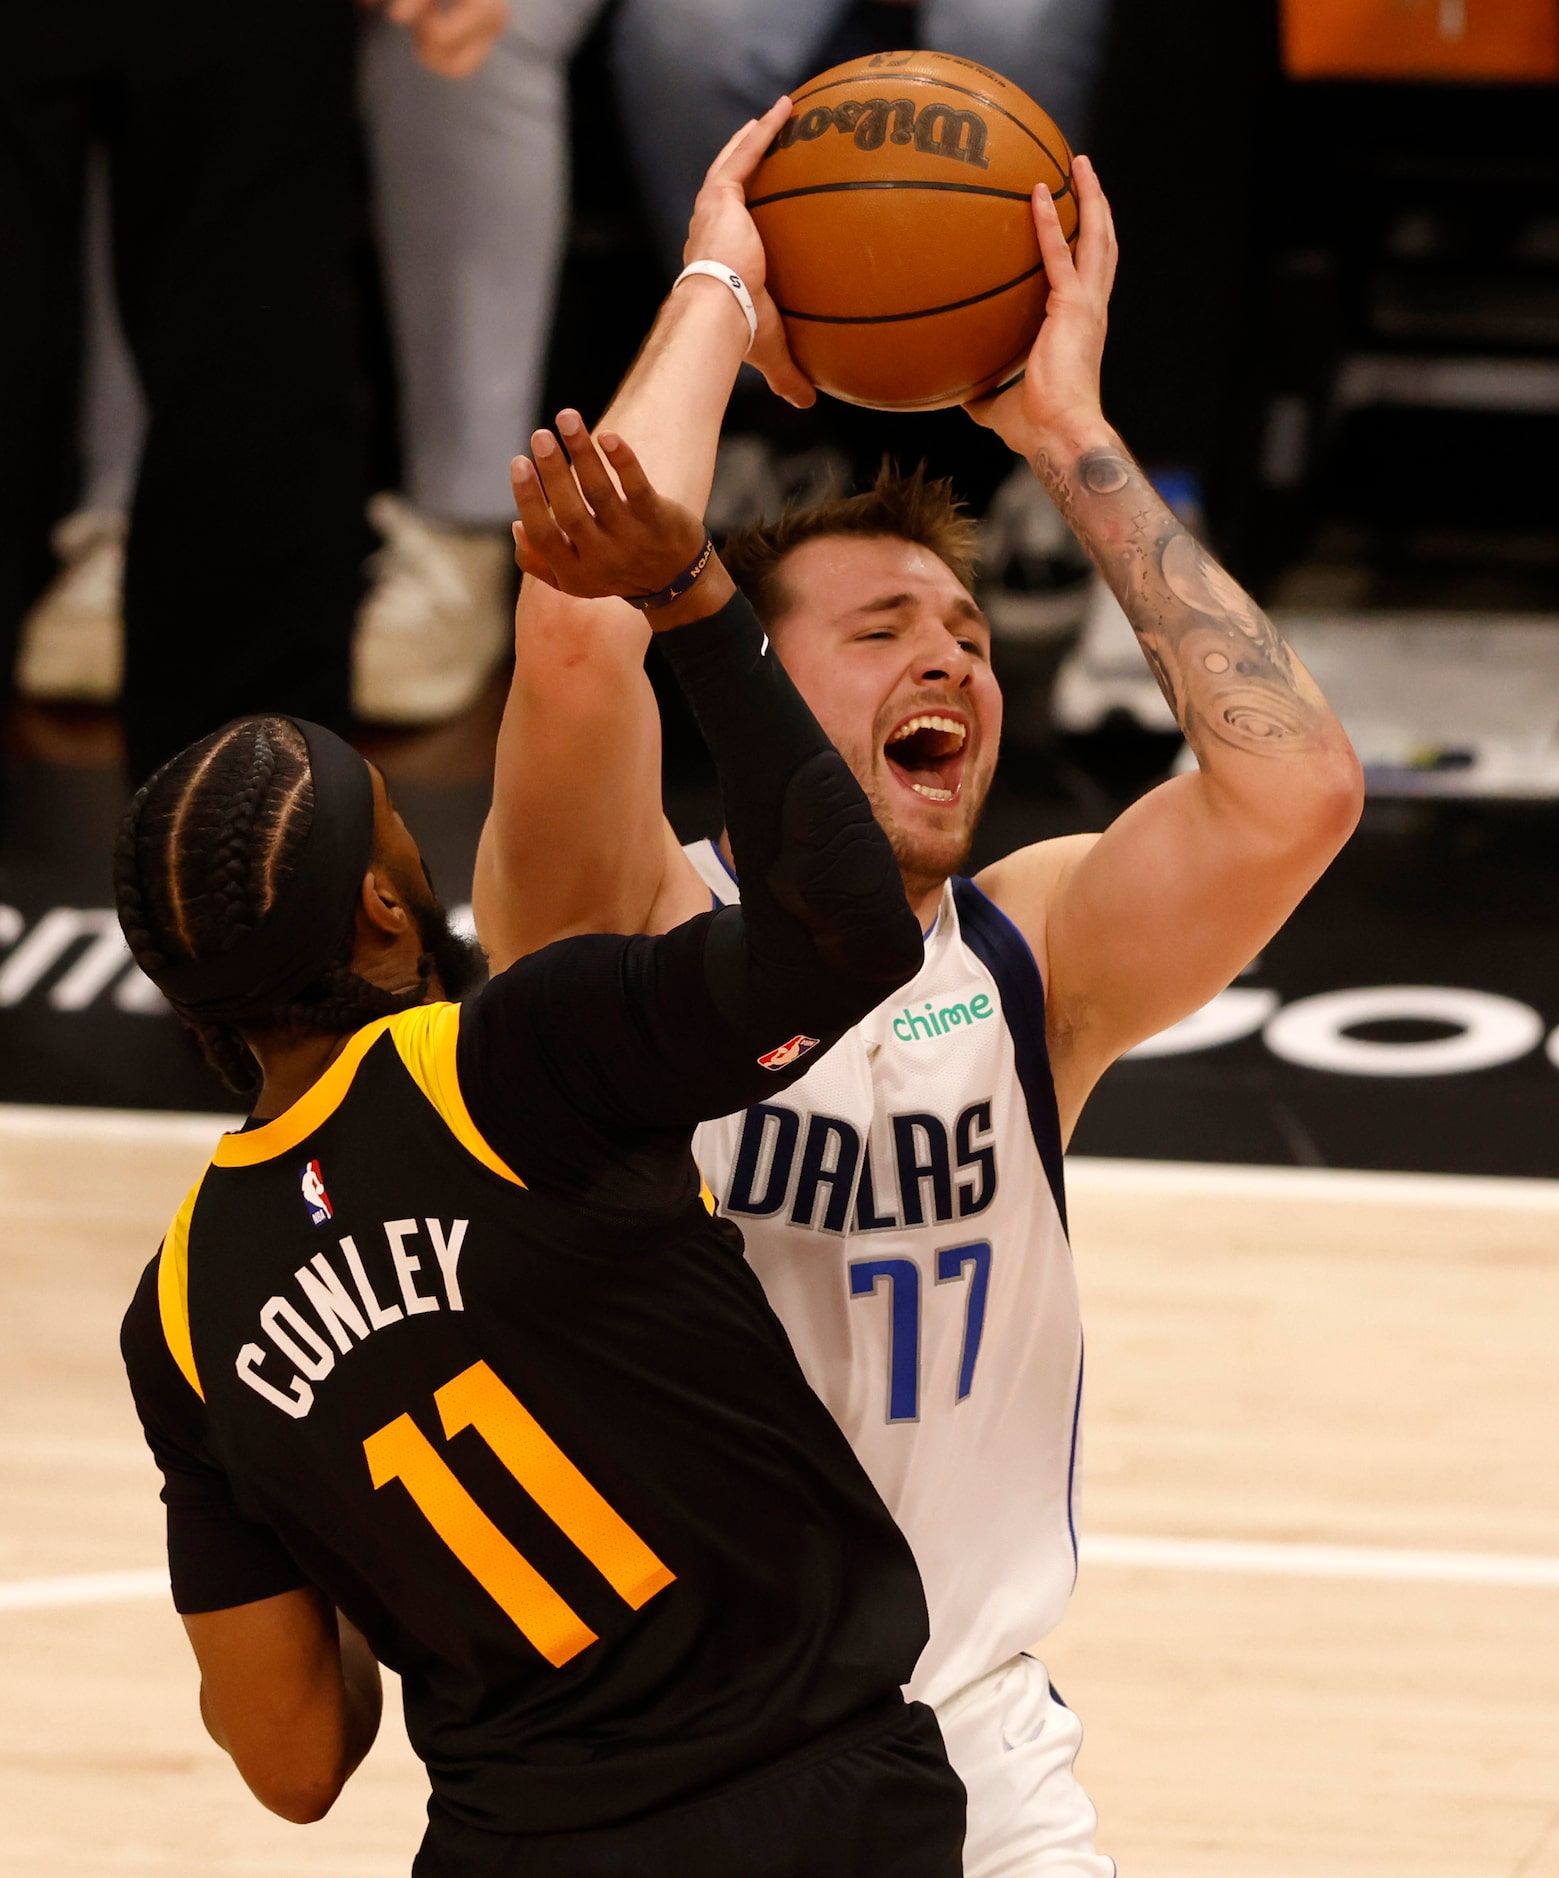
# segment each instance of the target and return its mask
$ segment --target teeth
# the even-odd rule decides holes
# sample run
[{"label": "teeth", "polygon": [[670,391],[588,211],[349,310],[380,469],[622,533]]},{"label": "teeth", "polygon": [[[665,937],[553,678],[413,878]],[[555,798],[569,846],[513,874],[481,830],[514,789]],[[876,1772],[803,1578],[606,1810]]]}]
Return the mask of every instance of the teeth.
[{"label": "teeth", "polygon": [[927,729],[956,735],[960,746],[966,739],[966,728],[957,721],[940,715],[921,715],[913,718],[898,728],[889,740],[891,745],[907,738],[918,731]]},{"label": "teeth", "polygon": [[917,782],[911,782],[910,787],[927,799],[938,802],[952,802],[955,798],[955,791],[940,789],[921,784]]}]

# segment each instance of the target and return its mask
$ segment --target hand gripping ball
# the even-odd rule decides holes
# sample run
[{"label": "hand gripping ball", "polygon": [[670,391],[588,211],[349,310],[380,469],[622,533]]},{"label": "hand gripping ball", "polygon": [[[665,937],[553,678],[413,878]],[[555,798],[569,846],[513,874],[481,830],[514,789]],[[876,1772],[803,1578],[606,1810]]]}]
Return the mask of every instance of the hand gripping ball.
[{"label": "hand gripping ball", "polygon": [[766,248],[769,290],[783,316],[792,355],[819,388],[849,402],[884,409],[926,409],[957,404],[992,391],[1017,374],[1040,325],[1048,289],[1033,224],[1029,196],[1038,183],[1051,191],[1069,241],[1075,244],[1077,219],[1070,148],[1051,118],[1021,90],[983,66],[942,53],[892,52],[834,67],[797,89],[792,114],[747,185],[748,203]]}]

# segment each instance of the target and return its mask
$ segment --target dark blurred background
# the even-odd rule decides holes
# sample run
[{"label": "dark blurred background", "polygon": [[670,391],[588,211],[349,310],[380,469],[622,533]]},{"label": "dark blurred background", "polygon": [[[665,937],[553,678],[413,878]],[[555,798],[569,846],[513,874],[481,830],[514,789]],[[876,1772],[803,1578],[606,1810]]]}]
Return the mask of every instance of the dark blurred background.
[{"label": "dark blurred background", "polygon": [[[1062,127],[1095,156],[1116,212],[1122,256],[1106,365],[1106,409],[1168,497],[1277,617],[1332,699],[1366,763],[1371,793],[1360,834],[1280,937],[1223,1000],[1115,1068],[1093,1099],[1075,1147],[1090,1153],[1527,1174],[1559,1172],[1559,467],[1559,6],[1547,0],[1117,0],[1099,7],[1086,128]],[[194,620],[146,600],[156,573],[124,575],[124,513],[137,540],[159,424],[184,367],[127,315],[130,384],[158,372],[141,484],[128,494],[139,444],[120,452],[120,515],[72,562],[58,532],[93,483],[115,489],[101,439],[118,422],[92,305],[114,300],[105,262],[64,347],[75,375],[44,454],[13,453],[0,598],[21,641],[0,843],[0,1100],[177,1108],[225,1105],[174,1024],[131,972],[111,923],[107,855],[126,787],[125,723],[147,695],[192,709],[190,658],[218,667],[242,629],[229,602],[247,584],[248,532],[282,529],[223,492],[231,568],[203,561]],[[396,245],[433,238],[371,206],[457,86],[383,41],[370,94],[361,219],[344,196],[329,260],[350,296],[358,404],[344,410],[335,501],[350,485],[356,534],[338,550],[356,620],[271,646],[278,660],[335,662],[336,711],[386,770],[451,902],[466,897],[502,698],[510,584],[500,474],[464,503],[427,498],[429,411],[447,395],[407,355],[418,290]],[[1101,826],[1184,755],[1129,631],[1065,532],[998,443],[956,412],[899,418],[828,403],[798,415],[744,383],[734,402],[710,519],[726,527],[796,494],[871,472],[884,452],[949,473],[984,522],[984,590],[1009,704],[1008,744],[977,860],[1048,835]],[[541,414],[568,402],[599,413],[636,349],[671,276],[621,67],[622,6],[577,5],[545,42],[512,47],[511,95],[550,124],[568,187],[536,312],[533,377],[507,394]],[[118,295],[155,327],[155,306],[125,249],[126,154],[147,104],[132,88],[91,122],[113,175]],[[712,831],[717,814],[706,760],[677,697],[663,684],[668,798],[685,837]],[[844,4],[787,84],[846,56],[919,42],[915,6]],[[109,244],[86,212],[70,237],[88,257]],[[132,725],[130,767],[158,735],[155,711]],[[122,678],[104,664],[112,631],[130,647]],[[60,95],[63,52],[42,44],[37,55]],[[12,306],[0,347],[21,345],[27,322]],[[22,111],[14,79],[3,80],[0,109]],[[434,709],[432,674],[460,670]],[[499,242],[502,220],[488,215],[473,238]],[[24,250],[14,202],[0,231]],[[559,95],[528,97],[550,71]]]}]

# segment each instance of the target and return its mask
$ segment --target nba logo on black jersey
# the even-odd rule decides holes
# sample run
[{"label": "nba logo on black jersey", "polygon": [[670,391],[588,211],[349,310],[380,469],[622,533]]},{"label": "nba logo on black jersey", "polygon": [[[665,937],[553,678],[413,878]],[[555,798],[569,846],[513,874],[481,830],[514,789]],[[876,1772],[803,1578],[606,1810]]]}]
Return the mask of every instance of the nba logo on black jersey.
[{"label": "nba logo on black jersey", "polygon": [[333,1218],[333,1209],[325,1189],[319,1163],[317,1159],[306,1164],[301,1173],[300,1185],[303,1198],[310,1211],[311,1222],[317,1226]]},{"label": "nba logo on black jersey", "polygon": [[788,1067],[817,1046],[820,1039],[799,1034],[784,1044],[759,1057],[757,1061],[760,1066],[772,1071],[778,1071]]}]

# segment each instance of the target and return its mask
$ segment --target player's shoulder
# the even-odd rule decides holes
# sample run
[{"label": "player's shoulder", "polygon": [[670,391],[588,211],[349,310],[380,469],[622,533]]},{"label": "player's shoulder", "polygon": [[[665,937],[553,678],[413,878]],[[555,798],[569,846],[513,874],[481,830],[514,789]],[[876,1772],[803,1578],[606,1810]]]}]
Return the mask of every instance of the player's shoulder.
[{"label": "player's shoulder", "polygon": [[156,1350],[162,1343],[158,1291],[158,1282],[161,1254],[160,1250],[151,1257],[143,1269],[121,1322],[120,1335],[121,1352],[127,1365],[137,1366],[144,1362],[148,1350]]},{"label": "player's shoulder", "polygon": [[121,1326],[121,1351],[133,1383],[156,1388],[183,1381],[197,1397],[204,1396],[194,1369],[189,1312],[189,1246],[194,1216],[212,1169],[209,1163],[188,1191],[163,1236],[159,1248],[144,1269]]},{"label": "player's shoulder", "polygon": [[1017,849],[981,870],[973,879],[973,884],[1014,924],[1042,965],[1046,955],[1046,937],[1050,908],[1073,867],[1087,854],[1099,837],[1090,833],[1051,838]]},{"label": "player's shoulder", "polygon": [[189,1311],[188,1254],[191,1224],[210,1169],[209,1164],[187,1194],[155,1253],[144,1268],[120,1326],[121,1355],[142,1422],[148,1429],[185,1427],[203,1406],[204,1394],[194,1363]]}]

